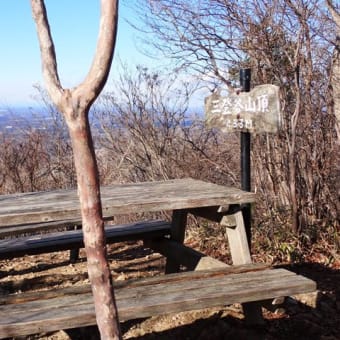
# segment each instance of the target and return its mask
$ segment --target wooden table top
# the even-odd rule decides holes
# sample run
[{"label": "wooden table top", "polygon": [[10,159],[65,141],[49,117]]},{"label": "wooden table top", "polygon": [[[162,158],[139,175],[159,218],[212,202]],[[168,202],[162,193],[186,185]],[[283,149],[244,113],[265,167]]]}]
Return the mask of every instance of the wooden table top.
[{"label": "wooden table top", "polygon": [[[155,182],[147,182],[128,184],[120,184],[102,187],[101,192],[103,215],[109,217],[120,214],[138,213],[167,210],[197,208],[211,206],[223,206],[234,204],[252,203],[255,199],[255,193],[245,192],[239,189],[187,178]],[[69,219],[80,219],[80,205],[76,190],[56,190],[53,191],[0,195],[0,227],[18,224],[36,223]]]}]

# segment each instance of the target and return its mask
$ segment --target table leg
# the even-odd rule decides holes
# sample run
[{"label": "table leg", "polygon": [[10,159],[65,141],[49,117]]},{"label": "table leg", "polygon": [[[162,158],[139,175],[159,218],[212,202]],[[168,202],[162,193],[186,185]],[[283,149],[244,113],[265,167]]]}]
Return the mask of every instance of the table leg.
[{"label": "table leg", "polygon": [[[172,222],[170,239],[180,243],[182,244],[184,242],[185,234],[185,230],[187,222],[187,211],[183,210],[174,210],[173,213],[172,218]],[[171,273],[178,272],[180,268],[180,265],[176,262],[172,260],[168,257],[166,261],[165,272],[166,274]]]},{"label": "table leg", "polygon": [[[227,235],[232,259],[234,265],[249,264],[253,261],[251,261],[250,249],[248,243],[247,238],[242,211],[238,211],[230,215],[225,216],[222,218],[221,225],[226,226]],[[262,308],[260,302],[251,302],[249,303],[242,304],[245,319],[248,324],[255,324],[257,325],[265,323],[262,314]]]},{"label": "table leg", "polygon": [[237,211],[236,213],[229,215],[223,217],[221,221],[221,225],[226,226],[226,230],[232,259],[234,265],[249,264],[252,262],[249,247],[243,218],[242,211]]},{"label": "table leg", "polygon": [[[70,250],[70,263],[76,263],[79,259],[79,253],[80,249],[79,248],[75,248]],[[77,226],[72,227],[67,230],[78,230],[82,228],[81,225],[77,225]]]}]

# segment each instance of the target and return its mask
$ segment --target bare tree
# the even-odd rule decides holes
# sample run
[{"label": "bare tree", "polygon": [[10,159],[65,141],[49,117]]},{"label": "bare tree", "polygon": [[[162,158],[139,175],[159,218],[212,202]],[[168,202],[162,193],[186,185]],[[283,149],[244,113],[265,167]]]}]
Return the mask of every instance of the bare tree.
[{"label": "bare tree", "polygon": [[335,132],[335,116],[327,110],[327,98],[332,41],[334,34],[334,26],[325,13],[324,1],[318,0],[286,0],[262,1],[206,0],[194,2],[186,0],[150,0],[140,2],[140,15],[145,24],[140,29],[143,33],[152,32],[153,39],[143,35],[146,46],[152,45],[155,49],[147,49],[173,59],[177,68],[188,70],[202,78],[209,79],[211,88],[221,85],[228,87],[235,82],[232,76],[237,74],[240,67],[251,67],[253,84],[273,83],[280,86],[283,117],[283,130],[276,136],[255,136],[253,145],[254,179],[255,188],[268,199],[268,208],[278,211],[288,210],[290,217],[291,227],[294,232],[300,232],[325,218],[334,223],[338,211],[335,185],[337,176],[335,168],[330,162],[335,161],[337,152],[334,141]]},{"label": "bare tree", "polygon": [[131,182],[159,180],[186,177],[200,178],[203,173],[206,180],[220,181],[235,183],[237,174],[230,170],[232,164],[237,163],[233,154],[227,154],[231,144],[236,139],[222,135],[215,130],[206,127],[202,118],[188,110],[189,99],[195,86],[179,80],[177,74],[170,75],[161,71],[153,72],[144,67],[137,66],[136,71],[131,73],[123,70],[120,79],[116,82],[112,92],[108,92],[99,99],[100,109],[95,113],[100,124],[102,133],[98,138],[101,151],[106,154],[105,161],[110,163],[107,168],[111,169],[118,180]]},{"label": "bare tree", "polygon": [[114,297],[111,274],[107,260],[107,254],[100,196],[100,188],[98,170],[90,128],[88,116],[90,107],[103,88],[107,80],[113,56],[116,37],[118,14],[118,0],[101,0],[101,10],[100,27],[96,52],[90,69],[84,81],[79,85],[71,89],[63,89],[59,79],[54,46],[50,31],[46,8],[43,0],[31,0],[31,4],[33,15],[36,25],[40,45],[43,73],[48,93],[59,110],[63,113],[68,127],[73,149],[83,226],[84,241],[87,258],[89,278],[91,282],[97,319],[99,330],[103,339],[121,339],[117,309]]}]

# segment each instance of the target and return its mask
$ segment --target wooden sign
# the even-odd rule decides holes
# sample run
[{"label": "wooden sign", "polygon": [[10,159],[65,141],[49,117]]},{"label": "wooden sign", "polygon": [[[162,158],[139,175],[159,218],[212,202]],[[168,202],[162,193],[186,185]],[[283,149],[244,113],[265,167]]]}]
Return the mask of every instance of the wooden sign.
[{"label": "wooden sign", "polygon": [[279,87],[271,84],[266,84],[255,87],[251,92],[242,92],[238,94],[233,94],[226,96],[221,96],[219,92],[215,93],[210,96],[205,98],[205,108],[207,126],[220,128],[222,131],[231,132],[239,131],[255,133],[267,132],[272,133],[276,133],[280,127],[281,123],[281,119],[279,95]]}]

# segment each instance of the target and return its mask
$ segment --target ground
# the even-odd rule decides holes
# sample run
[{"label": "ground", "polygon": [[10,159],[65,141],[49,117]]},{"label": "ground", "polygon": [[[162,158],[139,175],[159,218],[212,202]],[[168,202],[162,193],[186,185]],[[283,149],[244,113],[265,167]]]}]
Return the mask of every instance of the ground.
[{"label": "ground", "polygon": [[[331,340],[340,338],[340,263],[336,262],[327,265],[322,263],[317,256],[313,256],[311,262],[295,264],[286,264],[284,267],[317,281],[318,290],[317,294],[299,297],[299,301],[288,297],[282,307],[272,312],[265,311],[265,322],[263,326],[252,327],[245,324],[241,310],[241,306],[237,305],[230,306],[223,309],[209,309],[162,316],[141,320],[134,320],[122,324],[123,339],[176,339],[180,340],[231,339],[314,339]],[[0,295],[17,292],[44,289],[55,287],[77,285],[88,282],[84,252],[80,251],[80,260],[73,264],[69,262],[69,252],[61,252],[36,256],[27,256],[13,260],[0,261]],[[109,258],[112,271],[115,280],[124,280],[129,278],[160,274],[164,267],[164,260],[159,254],[143,249],[140,243],[120,243],[110,246],[109,253]],[[50,334],[42,334],[28,337],[25,339],[65,340],[71,337],[64,330]],[[74,330],[71,334],[73,338],[84,339],[97,339],[96,332],[92,329],[85,330]],[[303,299],[307,304],[301,303]]]}]

